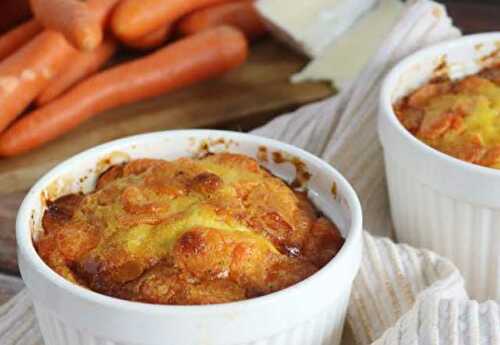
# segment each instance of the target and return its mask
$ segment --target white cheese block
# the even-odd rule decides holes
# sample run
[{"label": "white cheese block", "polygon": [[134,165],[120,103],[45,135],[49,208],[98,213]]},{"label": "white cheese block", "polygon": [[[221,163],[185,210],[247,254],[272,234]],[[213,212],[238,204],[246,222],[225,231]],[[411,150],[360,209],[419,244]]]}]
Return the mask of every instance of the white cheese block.
[{"label": "white cheese block", "polygon": [[325,48],[342,34],[362,15],[375,5],[376,0],[257,0],[256,6],[260,13],[267,21],[272,31],[275,35],[313,58],[321,55]]},{"label": "white cheese block", "polygon": [[329,45],[322,55],[311,62],[300,72],[292,77],[292,82],[299,82],[311,80],[328,80],[333,81],[334,85],[341,88],[354,79],[377,49],[398,18],[404,6],[400,0],[382,0],[374,10],[364,16],[352,27],[343,35]]}]

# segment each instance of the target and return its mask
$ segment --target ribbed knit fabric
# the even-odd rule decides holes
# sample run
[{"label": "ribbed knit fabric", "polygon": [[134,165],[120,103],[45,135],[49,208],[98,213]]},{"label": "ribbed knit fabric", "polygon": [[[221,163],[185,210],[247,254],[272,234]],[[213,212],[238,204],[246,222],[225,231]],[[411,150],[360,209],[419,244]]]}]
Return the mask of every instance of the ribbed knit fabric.
[{"label": "ribbed knit fabric", "polygon": [[[458,36],[459,32],[453,26],[443,7],[429,0],[416,0],[408,3],[399,21],[359,77],[336,97],[304,107],[291,114],[285,115],[256,130],[255,134],[270,137],[299,146],[321,157],[333,165],[348,178],[360,196],[364,209],[365,225],[368,230],[364,235],[364,256],[360,272],[355,281],[348,316],[348,322],[353,332],[357,344],[395,345],[500,345],[500,304],[492,301],[481,304],[468,299],[461,275],[452,263],[430,252],[395,243],[387,238],[375,237],[369,233],[392,237],[381,148],[376,135],[377,98],[381,80],[390,67],[401,58],[426,45]],[[0,345],[43,345],[28,294],[23,290],[0,308]],[[14,279],[0,277],[0,297],[4,298],[21,289],[22,283]]]}]

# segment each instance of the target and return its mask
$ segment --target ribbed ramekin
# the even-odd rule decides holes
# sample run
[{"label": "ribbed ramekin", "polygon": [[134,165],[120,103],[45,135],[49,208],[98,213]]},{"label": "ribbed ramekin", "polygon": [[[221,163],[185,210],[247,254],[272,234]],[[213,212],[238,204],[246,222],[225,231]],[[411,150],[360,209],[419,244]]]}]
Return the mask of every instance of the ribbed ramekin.
[{"label": "ribbed ramekin", "polygon": [[[276,141],[241,133],[205,130],[188,130],[152,133],[119,140],[95,148],[78,155],[56,167],[41,179],[29,192],[20,209],[17,220],[17,238],[20,270],[32,298],[43,336],[47,345],[225,345],[335,345],[339,344],[353,280],[359,268],[362,248],[361,233],[362,223],[361,208],[355,193],[346,180],[328,164],[302,150]],[[256,158],[275,174],[289,181],[293,180],[296,174],[296,166],[286,162],[300,160],[311,177],[307,184],[309,195],[322,212],[336,222],[346,239],[345,244],[336,257],[316,274],[293,286],[266,296],[234,303],[204,306],[168,306],[144,304],[111,298],[74,285],[53,272],[36,254],[32,238],[41,230],[40,221],[44,211],[44,200],[72,192],[92,190],[98,175],[110,165],[129,159],[149,157],[170,159],[192,155],[207,149],[213,152],[227,151],[245,154]]]},{"label": "ribbed ramekin", "polygon": [[392,69],[383,84],[380,98],[379,135],[384,151],[386,170],[393,222],[398,240],[415,246],[428,248],[451,259],[464,275],[470,296],[480,300],[491,299],[500,300],[500,171],[471,164],[444,154],[426,145],[407,131],[398,120],[393,110],[393,103],[433,77],[437,71],[445,71],[454,79],[475,73],[496,58],[500,62],[500,32],[466,36],[422,50],[405,59]]}]

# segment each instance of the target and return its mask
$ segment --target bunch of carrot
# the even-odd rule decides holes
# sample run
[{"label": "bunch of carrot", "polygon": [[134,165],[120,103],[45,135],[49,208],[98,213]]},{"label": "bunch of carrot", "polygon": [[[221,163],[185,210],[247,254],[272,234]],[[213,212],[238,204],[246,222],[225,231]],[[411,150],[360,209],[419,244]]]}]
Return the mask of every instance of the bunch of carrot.
[{"label": "bunch of carrot", "polygon": [[[241,65],[246,59],[248,52],[248,42],[264,34],[266,29],[251,0],[85,0],[28,0],[34,17],[0,36],[0,156],[10,156],[23,153],[61,136],[82,122],[108,109],[158,95],[218,76]],[[107,68],[109,62],[122,45],[133,49],[153,51],[144,56]]]}]

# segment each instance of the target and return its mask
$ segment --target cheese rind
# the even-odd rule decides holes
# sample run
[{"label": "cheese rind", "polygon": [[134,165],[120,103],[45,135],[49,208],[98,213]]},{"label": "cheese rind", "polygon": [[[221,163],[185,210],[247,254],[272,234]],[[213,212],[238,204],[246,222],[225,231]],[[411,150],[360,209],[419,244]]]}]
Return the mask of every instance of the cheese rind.
[{"label": "cheese rind", "polygon": [[257,0],[256,6],[260,13],[267,21],[272,32],[279,38],[313,58],[322,55],[325,48],[347,30],[365,13],[376,4],[376,0],[290,0],[286,1],[280,0]]},{"label": "cheese rind", "polygon": [[322,55],[311,62],[300,72],[292,77],[292,82],[301,82],[311,80],[328,80],[335,84],[336,87],[343,87],[354,79],[376,50],[399,16],[404,5],[400,0],[381,0],[381,3],[371,12],[364,16],[351,28],[339,38],[328,46]]}]

